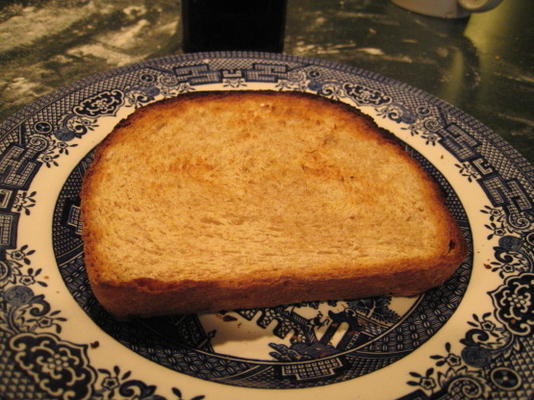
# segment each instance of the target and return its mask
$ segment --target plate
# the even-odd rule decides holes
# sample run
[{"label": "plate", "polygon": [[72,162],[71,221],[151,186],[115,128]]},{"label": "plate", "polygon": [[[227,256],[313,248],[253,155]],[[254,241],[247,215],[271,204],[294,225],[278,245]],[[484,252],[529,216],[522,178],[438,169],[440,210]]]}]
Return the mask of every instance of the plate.
[{"label": "plate", "polygon": [[[92,76],[41,99],[0,125],[0,394],[7,398],[42,399],[273,399],[440,399],[527,399],[534,392],[533,366],[534,228],[532,167],[524,158],[481,123],[452,106],[410,86],[364,70],[320,60],[263,53],[223,52],[191,54],[152,60]],[[83,263],[79,191],[84,173],[91,163],[93,151],[118,122],[139,108],[159,100],[198,91],[264,90],[305,92],[343,102],[372,117],[379,126],[393,133],[436,179],[469,244],[469,255],[446,284],[413,298],[382,297],[296,304],[270,308],[116,322],[99,306],[89,289]]]}]

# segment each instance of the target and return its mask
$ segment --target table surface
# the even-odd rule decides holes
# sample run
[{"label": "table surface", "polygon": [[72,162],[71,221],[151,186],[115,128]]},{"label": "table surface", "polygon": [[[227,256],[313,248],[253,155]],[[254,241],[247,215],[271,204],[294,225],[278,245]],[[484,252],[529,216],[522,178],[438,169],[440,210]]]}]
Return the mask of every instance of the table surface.
[{"label": "table surface", "polygon": [[[534,0],[506,0],[495,9],[466,19],[451,20],[422,16],[400,8],[386,0],[288,0],[284,53],[330,60],[356,66],[409,84],[451,103],[482,122],[506,140],[532,163],[534,159],[534,56]],[[156,57],[182,53],[181,6],[179,0],[3,0],[0,4],[0,122],[39,97],[94,73]]]}]

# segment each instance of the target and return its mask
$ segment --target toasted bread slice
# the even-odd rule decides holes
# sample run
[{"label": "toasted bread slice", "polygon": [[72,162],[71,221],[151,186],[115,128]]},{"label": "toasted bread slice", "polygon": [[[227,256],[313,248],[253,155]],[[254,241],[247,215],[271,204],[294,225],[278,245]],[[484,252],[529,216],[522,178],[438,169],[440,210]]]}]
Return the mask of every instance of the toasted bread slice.
[{"label": "toasted bread slice", "polygon": [[96,152],[96,158],[85,179],[81,195],[86,266],[93,292],[104,307],[118,317],[204,312],[275,305],[312,300],[340,299],[384,295],[415,295],[444,282],[459,265],[467,253],[463,236],[444,204],[436,184],[387,132],[382,131],[367,117],[342,104],[306,94],[265,92],[216,92],[188,95],[146,106],[118,125]]}]

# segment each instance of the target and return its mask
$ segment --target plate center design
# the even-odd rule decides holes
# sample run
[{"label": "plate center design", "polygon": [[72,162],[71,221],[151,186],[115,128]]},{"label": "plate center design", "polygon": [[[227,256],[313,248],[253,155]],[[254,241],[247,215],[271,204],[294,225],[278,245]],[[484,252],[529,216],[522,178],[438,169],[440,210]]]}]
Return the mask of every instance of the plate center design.
[{"label": "plate center design", "polygon": [[213,314],[200,315],[199,320],[205,332],[212,336],[210,342],[214,352],[231,356],[270,361],[298,361],[318,359],[350,350],[359,347],[387,331],[396,324],[418,302],[417,298],[406,299],[400,298],[378,297],[345,301],[313,302],[256,310],[242,310]]}]

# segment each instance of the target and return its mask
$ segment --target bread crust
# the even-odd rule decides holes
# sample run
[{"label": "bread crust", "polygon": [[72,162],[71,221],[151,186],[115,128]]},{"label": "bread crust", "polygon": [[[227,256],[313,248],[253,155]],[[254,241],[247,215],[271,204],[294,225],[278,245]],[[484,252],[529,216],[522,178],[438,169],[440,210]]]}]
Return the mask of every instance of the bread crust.
[{"label": "bread crust", "polygon": [[[348,106],[315,96],[300,93],[282,94],[289,98],[302,98],[313,97],[313,101],[333,104],[358,117],[376,140],[395,147],[397,154],[407,163],[414,165],[429,191],[429,204],[436,216],[444,245],[440,253],[429,258],[411,257],[392,263],[376,265],[371,269],[354,259],[344,265],[335,264],[305,274],[288,271],[284,275],[273,277],[255,275],[197,281],[188,279],[173,281],[161,280],[149,277],[123,281],[109,278],[103,271],[107,268],[113,268],[99,252],[98,243],[102,240],[99,229],[92,220],[94,185],[106,178],[99,173],[99,165],[104,154],[112,149],[117,141],[128,140],[124,132],[143,115],[165,107],[173,107],[180,102],[202,98],[207,101],[225,98],[231,101],[239,101],[240,96],[254,96],[256,92],[214,92],[183,96],[149,105],[137,111],[127,119],[120,122],[110,135],[99,145],[92,165],[85,177],[81,192],[84,251],[85,264],[92,290],[99,301],[109,312],[119,318],[134,316],[150,316],[180,313],[212,312],[240,308],[263,307],[307,301],[341,299],[386,295],[401,296],[416,295],[441,284],[454,272],[468,254],[466,242],[456,222],[444,205],[444,200],[437,184],[400,145],[400,141],[388,132],[380,128],[367,116]],[[278,93],[262,92],[262,96],[282,96]],[[323,271],[332,271],[327,276]]]}]

